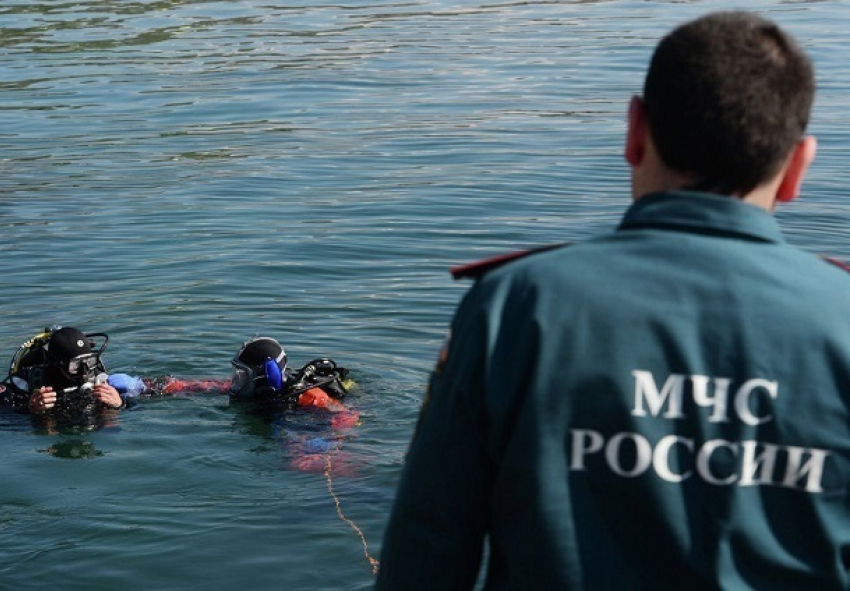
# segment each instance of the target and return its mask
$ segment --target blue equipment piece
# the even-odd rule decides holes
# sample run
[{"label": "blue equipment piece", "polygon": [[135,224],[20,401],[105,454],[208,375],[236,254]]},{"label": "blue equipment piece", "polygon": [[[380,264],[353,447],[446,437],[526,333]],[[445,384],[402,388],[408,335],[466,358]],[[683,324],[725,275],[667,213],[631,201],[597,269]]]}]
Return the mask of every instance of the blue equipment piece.
[{"label": "blue equipment piece", "polygon": [[117,373],[108,375],[107,382],[119,392],[123,397],[138,397],[146,388],[144,381],[139,377],[129,375],[127,374]]},{"label": "blue equipment piece", "polygon": [[276,392],[282,390],[285,379],[276,360],[269,358],[264,362],[264,369],[268,385]]}]

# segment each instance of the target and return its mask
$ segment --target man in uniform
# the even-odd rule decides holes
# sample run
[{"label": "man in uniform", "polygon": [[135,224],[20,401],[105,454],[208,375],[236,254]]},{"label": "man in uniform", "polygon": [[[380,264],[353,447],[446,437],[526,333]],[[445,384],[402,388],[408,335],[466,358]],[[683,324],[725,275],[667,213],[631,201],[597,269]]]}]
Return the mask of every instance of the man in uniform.
[{"label": "man in uniform", "polygon": [[634,201],[614,233],[578,244],[539,252],[502,265],[480,265],[480,278],[462,301],[452,324],[451,339],[433,374],[385,536],[377,589],[471,589],[477,579],[487,541],[486,589],[849,589],[850,573],[850,278],[845,271],[785,243],[771,212],[777,203],[793,200],[816,150],[815,139],[804,135],[815,90],[811,62],[792,39],[771,22],[747,12],[713,13],[677,28],[659,43],[650,64],[642,96],[631,99],[625,145]]}]

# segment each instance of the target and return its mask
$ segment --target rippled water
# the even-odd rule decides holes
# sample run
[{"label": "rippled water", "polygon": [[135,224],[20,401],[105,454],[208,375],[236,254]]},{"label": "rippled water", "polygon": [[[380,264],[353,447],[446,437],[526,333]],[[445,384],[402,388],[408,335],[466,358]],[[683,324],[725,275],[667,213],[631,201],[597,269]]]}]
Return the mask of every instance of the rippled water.
[{"label": "rippled water", "polygon": [[[369,587],[396,481],[429,370],[464,284],[453,283],[445,270],[453,264],[533,244],[580,239],[613,227],[626,205],[627,173],[620,152],[627,97],[639,91],[654,40],[674,24],[728,4],[717,2],[343,2],[87,1],[75,2],[0,1],[0,270],[3,280],[0,349],[10,356],[21,342],[47,324],[72,324],[113,337],[106,357],[110,369],[150,376],[224,377],[239,343],[258,332],[280,338],[295,365],[326,354],[351,368],[359,385],[348,402],[362,413],[362,423],[310,470],[296,469],[311,437],[333,435],[319,417],[290,417],[270,424],[211,394],[147,400],[121,416],[120,426],[83,434],[47,434],[19,415],[0,415],[0,588],[17,590],[57,585],[67,589],[361,589]],[[820,152],[802,199],[778,214],[790,240],[808,249],[849,259],[846,157],[850,152],[848,2],[748,2],[789,28],[813,54],[820,88],[811,130],[820,138]]]}]

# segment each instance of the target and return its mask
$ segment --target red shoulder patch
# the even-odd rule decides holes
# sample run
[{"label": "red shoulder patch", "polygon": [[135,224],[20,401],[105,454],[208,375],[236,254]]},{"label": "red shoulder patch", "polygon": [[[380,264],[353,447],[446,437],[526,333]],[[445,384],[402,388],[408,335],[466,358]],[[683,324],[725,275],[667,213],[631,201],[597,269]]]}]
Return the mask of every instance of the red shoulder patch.
[{"label": "red shoulder patch", "polygon": [[527,250],[519,251],[498,255],[472,263],[451,267],[450,271],[454,279],[459,279],[470,278],[477,279],[488,272],[509,262],[523,258],[529,255],[543,252],[571,244],[567,242],[541,246]]},{"label": "red shoulder patch", "polygon": [[821,256],[822,260],[823,260],[849,273],[850,273],[850,265],[840,260],[831,257],[825,256]]}]

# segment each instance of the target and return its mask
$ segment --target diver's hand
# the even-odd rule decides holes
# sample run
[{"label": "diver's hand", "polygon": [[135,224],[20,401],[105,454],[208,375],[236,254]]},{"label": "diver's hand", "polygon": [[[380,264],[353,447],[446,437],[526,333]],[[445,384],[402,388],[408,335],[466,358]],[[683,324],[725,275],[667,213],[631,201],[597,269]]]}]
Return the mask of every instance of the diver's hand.
[{"label": "diver's hand", "polygon": [[28,405],[29,412],[33,414],[41,414],[51,409],[55,406],[57,398],[55,393],[51,387],[42,387],[38,390],[33,392],[30,397]]},{"label": "diver's hand", "polygon": [[102,383],[94,386],[91,394],[94,400],[102,404],[107,407],[115,409],[121,408],[123,401],[115,388],[107,383]]}]

